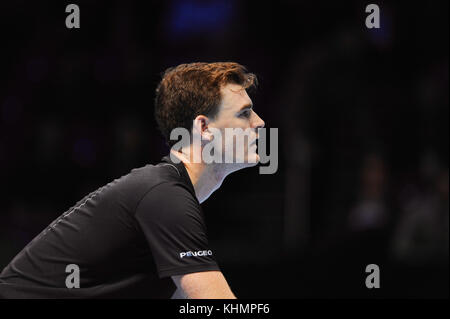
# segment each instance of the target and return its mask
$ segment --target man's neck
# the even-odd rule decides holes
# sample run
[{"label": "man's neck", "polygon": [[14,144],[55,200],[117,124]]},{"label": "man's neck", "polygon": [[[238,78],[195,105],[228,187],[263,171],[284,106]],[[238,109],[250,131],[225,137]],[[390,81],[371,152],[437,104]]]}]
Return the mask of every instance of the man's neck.
[{"label": "man's neck", "polygon": [[213,164],[197,163],[192,163],[185,154],[179,153],[180,152],[171,151],[172,154],[182,161],[188,173],[190,179],[194,187],[197,199],[201,203],[207,199],[212,193],[220,187],[227,174],[223,166]]}]

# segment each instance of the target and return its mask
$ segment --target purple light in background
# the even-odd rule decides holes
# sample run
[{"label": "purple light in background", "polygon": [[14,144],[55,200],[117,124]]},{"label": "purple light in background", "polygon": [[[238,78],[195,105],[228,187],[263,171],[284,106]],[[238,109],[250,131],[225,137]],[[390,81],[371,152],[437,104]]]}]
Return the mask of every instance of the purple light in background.
[{"label": "purple light in background", "polygon": [[209,33],[214,32],[228,24],[230,22],[232,13],[232,1],[221,0],[207,1],[197,1],[193,0],[183,1],[178,0],[173,2],[169,20],[171,33],[177,35],[199,33]]},{"label": "purple light in background", "polygon": [[369,36],[372,42],[379,47],[383,47],[383,48],[391,46],[393,39],[393,25],[392,16],[390,12],[389,13],[389,8],[383,9],[382,7],[380,17],[380,28],[375,28],[369,29]]}]

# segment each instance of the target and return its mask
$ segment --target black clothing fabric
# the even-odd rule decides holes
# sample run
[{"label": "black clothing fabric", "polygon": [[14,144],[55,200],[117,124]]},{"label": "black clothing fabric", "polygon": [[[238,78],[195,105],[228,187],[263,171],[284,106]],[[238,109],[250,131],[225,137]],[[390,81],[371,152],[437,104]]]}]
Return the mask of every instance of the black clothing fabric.
[{"label": "black clothing fabric", "polygon": [[[209,247],[203,213],[187,171],[182,163],[175,163],[166,155],[158,165],[148,165],[136,169],[87,195],[54,221],[25,247],[0,274],[0,297],[7,298],[170,298],[176,288],[170,276],[202,271],[220,270]],[[69,264],[79,268],[79,288],[73,287],[75,273]]]}]

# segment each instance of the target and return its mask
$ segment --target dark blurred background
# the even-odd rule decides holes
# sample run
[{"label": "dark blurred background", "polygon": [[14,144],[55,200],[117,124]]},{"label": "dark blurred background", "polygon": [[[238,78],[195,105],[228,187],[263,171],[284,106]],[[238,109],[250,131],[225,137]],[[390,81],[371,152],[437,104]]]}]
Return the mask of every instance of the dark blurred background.
[{"label": "dark blurred background", "polygon": [[[159,161],[168,151],[153,118],[154,91],[162,72],[168,67],[195,61],[237,61],[259,76],[260,86],[252,96],[256,110],[268,126],[279,129],[279,167],[275,175],[259,175],[256,167],[228,176],[222,187],[203,204],[211,245],[232,289],[239,298],[279,298],[402,297],[425,298],[448,297],[449,207],[448,154],[449,66],[447,1],[407,2],[376,1],[381,11],[381,29],[367,29],[365,8],[369,1],[292,1],[250,2],[226,0],[198,1],[31,1],[15,0],[0,3],[0,181],[0,270],[33,238],[54,219],[88,193],[137,167]],[[67,29],[65,7],[70,3],[78,4],[81,11],[81,29]],[[367,289],[365,267],[373,263],[381,267],[380,289]]]}]

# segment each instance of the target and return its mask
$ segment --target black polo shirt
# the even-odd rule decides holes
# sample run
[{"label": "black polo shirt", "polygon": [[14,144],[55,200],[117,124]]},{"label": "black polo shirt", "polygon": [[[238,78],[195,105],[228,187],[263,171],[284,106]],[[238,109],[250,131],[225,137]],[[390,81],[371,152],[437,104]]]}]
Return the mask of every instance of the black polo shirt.
[{"label": "black polo shirt", "polygon": [[[55,220],[23,249],[0,274],[0,297],[9,298],[170,298],[176,288],[170,276],[202,271],[220,270],[209,247],[203,214],[187,171],[182,163],[173,163],[167,155],[158,165],[148,165],[136,169],[89,194]],[[79,288],[74,287],[76,273],[70,265],[75,265],[79,271]]]}]

